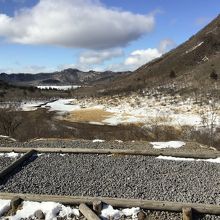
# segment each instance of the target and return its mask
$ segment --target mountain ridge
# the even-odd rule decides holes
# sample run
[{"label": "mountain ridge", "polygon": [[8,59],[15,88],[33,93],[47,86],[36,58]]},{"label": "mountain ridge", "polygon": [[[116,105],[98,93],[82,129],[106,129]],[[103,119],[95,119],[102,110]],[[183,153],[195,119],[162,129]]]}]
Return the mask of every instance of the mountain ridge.
[{"label": "mountain ridge", "polygon": [[77,69],[73,69],[69,68],[70,69],[66,69],[49,73],[39,73],[35,74],[25,73],[11,73],[13,74],[1,73],[0,76],[0,80],[1,80],[8,83],[16,85],[29,86],[36,86],[49,84],[50,85],[57,85],[78,84],[76,85],[83,84],[88,84],[103,81],[107,81],[112,79],[118,76],[119,75],[125,75],[130,73],[129,71],[125,72],[118,72],[106,71],[102,72],[92,71],[85,72]]},{"label": "mountain ridge", "polygon": [[[167,53],[141,66],[131,74],[117,77],[109,83],[107,87],[103,85],[98,86],[92,91],[86,88],[82,88],[78,90],[78,94],[85,94],[87,95],[92,92],[97,95],[108,95],[141,90],[159,87],[169,87],[171,84],[177,87],[177,91],[182,92],[186,92],[198,90],[202,90],[215,89],[214,86],[220,88],[220,83],[219,79],[213,80],[210,76],[213,70],[218,74],[220,70],[220,14],[215,19],[197,33],[191,37],[186,41]],[[171,77],[171,72],[175,72],[174,77]]]}]

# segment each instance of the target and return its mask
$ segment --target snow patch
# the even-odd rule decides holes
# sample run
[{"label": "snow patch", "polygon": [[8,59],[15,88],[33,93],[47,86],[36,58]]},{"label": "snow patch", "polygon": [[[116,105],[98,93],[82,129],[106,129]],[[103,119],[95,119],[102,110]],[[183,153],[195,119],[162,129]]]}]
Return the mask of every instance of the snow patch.
[{"label": "snow patch", "polygon": [[98,122],[89,122],[89,124],[96,125],[104,125],[104,123]]},{"label": "snow patch", "polygon": [[213,159],[207,159],[204,161],[208,162],[215,163],[220,163],[220,157]]},{"label": "snow patch", "polygon": [[165,160],[181,161],[194,161],[197,159],[189,158],[182,158],[178,157],[166,156],[159,156],[155,158]]},{"label": "snow patch", "polygon": [[12,158],[16,158],[20,155],[21,155],[23,154],[14,153],[16,152],[12,152],[10,153],[0,153],[0,157],[7,157]]},{"label": "snow patch", "polygon": [[96,143],[100,143],[105,142],[105,140],[97,139],[96,139],[91,142]]},{"label": "snow patch", "polygon": [[9,211],[10,207],[10,200],[0,200],[0,217],[5,213]]},{"label": "snow patch", "polygon": [[127,217],[131,216],[133,218],[131,219],[136,219],[137,218],[137,214],[140,212],[140,208],[138,207],[132,207],[134,208],[130,208],[124,209],[122,210],[123,214]]},{"label": "snow patch", "polygon": [[101,217],[105,219],[116,219],[114,220],[120,219],[120,218],[123,214],[122,212],[116,209],[115,209],[110,205],[105,205],[102,210],[101,213]]},{"label": "snow patch", "polygon": [[59,214],[59,216],[64,218],[65,216],[70,217],[68,216],[74,215],[78,217],[80,216],[80,213],[78,209],[74,209],[70,207],[66,207],[62,205],[62,209]]},{"label": "snow patch", "polygon": [[71,99],[60,99],[58,100],[57,100],[53,102],[46,104],[45,107],[50,109],[50,111],[66,112],[70,112],[75,110],[79,110],[80,108],[80,106],[79,105],[75,105],[71,103],[75,100]]},{"label": "snow patch", "polygon": [[132,217],[132,219],[136,219],[137,218],[137,214],[140,212],[140,208],[136,207],[124,209],[120,211],[121,210],[115,209],[110,205],[104,205],[104,206],[101,212],[101,217],[104,219],[112,219],[116,220],[121,218],[123,215],[127,217]]},{"label": "snow patch", "polygon": [[38,106],[42,105],[46,102],[44,101],[32,101],[30,102],[26,102],[21,104],[21,109],[24,111],[34,111],[38,109]]},{"label": "snow patch", "polygon": [[[70,112],[75,110],[79,110],[82,108],[78,105],[71,104],[74,102],[74,99],[58,99],[58,100],[50,102],[42,101],[26,102],[21,105],[22,110],[25,111],[33,111],[38,109],[39,108],[46,108],[50,110],[51,111],[66,112]],[[39,107],[40,106],[42,107]]]},{"label": "snow patch", "polygon": [[26,201],[22,203],[23,206],[21,210],[18,210],[16,214],[13,216],[8,218],[11,220],[17,220],[24,219],[32,217],[37,210],[41,210],[45,215],[45,220],[52,220],[57,218],[58,214],[62,217],[67,216],[71,215],[69,214],[75,214],[73,215],[79,216],[79,211],[76,209],[71,209],[70,207],[66,207],[61,204],[52,202],[41,202],[43,203],[36,202],[32,202]]},{"label": "snow patch", "polygon": [[38,86],[36,87],[43,90],[48,89],[52,89],[63,90],[66,91],[64,90],[76,89],[82,86],[77,85],[73,85],[61,86],[52,86],[48,85],[46,86]]},{"label": "snow patch", "polygon": [[168,142],[150,142],[150,144],[152,144],[154,149],[158,149],[169,148],[179,148],[185,145],[185,142],[179,141],[170,141]]},{"label": "snow patch", "polygon": [[220,163],[220,157],[213,159],[209,158],[211,159],[202,159],[186,158],[177,157],[167,156],[159,156],[155,158],[165,160],[180,161],[200,161],[214,163]]},{"label": "snow patch", "polygon": [[191,49],[186,51],[186,54],[193,51],[194,50],[202,45],[204,42],[201,42],[199,43],[193,47]]}]

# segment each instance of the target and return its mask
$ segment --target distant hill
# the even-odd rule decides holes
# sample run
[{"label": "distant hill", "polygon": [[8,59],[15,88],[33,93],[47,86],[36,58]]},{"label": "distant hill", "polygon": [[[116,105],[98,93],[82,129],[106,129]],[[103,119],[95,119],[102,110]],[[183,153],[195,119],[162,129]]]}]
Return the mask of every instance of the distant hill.
[{"label": "distant hill", "polygon": [[109,71],[101,72],[92,71],[86,72],[81,71],[77,69],[73,69],[69,68],[71,69],[66,69],[62,71],[59,71],[51,73],[26,74],[24,73],[15,74],[11,74],[1,73],[0,76],[0,80],[1,80],[10,84],[17,85],[27,86],[52,85],[69,85],[73,84],[77,85],[86,84],[90,84],[96,82],[106,81],[110,81],[114,78],[120,75],[126,75],[130,73],[128,72],[117,72],[117,73]]},{"label": "distant hill", "polygon": [[[174,85],[179,92],[188,93],[197,90],[203,91],[206,90],[219,90],[220,86],[220,16],[219,16],[200,31],[178,47],[158,58],[142,66],[131,74],[123,76],[123,75],[116,78],[107,86],[98,86],[92,92],[91,88],[82,88],[76,92],[84,94],[93,92],[97,94],[113,94],[123,92],[127,92],[154,87],[169,87],[169,85]],[[213,73],[217,74],[213,77]]]}]

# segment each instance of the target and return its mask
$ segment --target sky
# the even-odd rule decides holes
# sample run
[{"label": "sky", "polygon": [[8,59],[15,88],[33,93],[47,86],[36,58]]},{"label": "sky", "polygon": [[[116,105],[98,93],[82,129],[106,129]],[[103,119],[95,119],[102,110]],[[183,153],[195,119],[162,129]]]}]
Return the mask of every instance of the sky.
[{"label": "sky", "polygon": [[48,72],[57,71],[68,68],[76,68],[85,71],[92,70],[103,71],[108,70],[117,71],[134,70],[153,59],[158,57],[182,43],[193,35],[206,25],[220,13],[220,0],[178,0],[0,0],[0,72],[13,73],[23,72],[28,73]]}]

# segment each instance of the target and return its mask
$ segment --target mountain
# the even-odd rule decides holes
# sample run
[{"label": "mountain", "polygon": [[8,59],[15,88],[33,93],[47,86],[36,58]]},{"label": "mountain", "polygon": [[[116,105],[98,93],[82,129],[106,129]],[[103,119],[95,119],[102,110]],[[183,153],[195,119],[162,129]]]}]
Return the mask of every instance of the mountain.
[{"label": "mountain", "polygon": [[[159,88],[161,87],[168,88],[171,86],[181,93],[185,93],[215,89],[220,89],[220,15],[204,28],[184,43],[171,51],[156,59],[142,66],[131,74],[117,77],[107,86],[99,86],[92,92],[100,94],[111,94],[134,91],[155,87]],[[81,88],[81,90],[76,92],[85,94],[87,93],[86,88]]]},{"label": "mountain", "polygon": [[101,72],[91,71],[87,72],[83,72],[77,69],[73,69],[69,68],[64,70],[51,73],[26,74],[22,73],[16,74],[11,74],[1,73],[0,76],[0,80],[1,80],[10,84],[17,85],[27,86],[50,85],[70,85],[74,84],[76,85],[98,83],[103,81],[107,82],[120,75],[126,75],[130,73],[128,72],[117,72],[117,73],[109,71]]},{"label": "mountain", "polygon": [[170,90],[171,88],[181,94],[191,94],[196,92],[220,94],[220,15],[204,28],[184,43],[171,51],[156,59],[142,66],[132,73],[130,72],[123,72],[115,73],[110,71],[102,72],[88,71],[90,72],[83,72],[76,69],[68,69],[58,72],[50,73],[28,74],[0,74],[0,80],[13,84],[20,85],[34,85],[55,84],[59,85],[70,84],[89,84],[90,86],[80,88],[75,90],[75,94],[84,96],[95,95],[108,95],[140,90],[146,90],[152,88],[157,88]]}]

